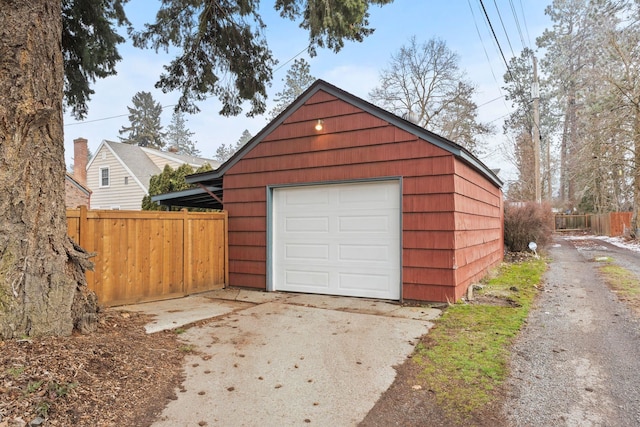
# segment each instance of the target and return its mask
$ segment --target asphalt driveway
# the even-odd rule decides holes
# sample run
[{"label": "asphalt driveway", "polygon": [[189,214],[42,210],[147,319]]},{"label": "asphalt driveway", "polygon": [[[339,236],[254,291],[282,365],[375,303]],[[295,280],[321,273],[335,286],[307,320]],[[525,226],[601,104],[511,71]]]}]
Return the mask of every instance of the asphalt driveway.
[{"label": "asphalt driveway", "polygon": [[432,308],[411,307],[375,300],[315,295],[285,294],[229,289],[181,299],[126,307],[127,310],[142,311],[156,315],[154,321],[146,327],[149,332],[167,328],[175,328],[204,319],[212,320],[189,327],[181,336],[186,349],[193,350],[186,359],[185,380],[177,393],[177,398],[168,405],[154,426],[294,426],[298,425],[341,426],[355,425],[362,420],[395,378],[394,366],[402,363],[413,350],[418,338],[427,332],[440,311]]}]

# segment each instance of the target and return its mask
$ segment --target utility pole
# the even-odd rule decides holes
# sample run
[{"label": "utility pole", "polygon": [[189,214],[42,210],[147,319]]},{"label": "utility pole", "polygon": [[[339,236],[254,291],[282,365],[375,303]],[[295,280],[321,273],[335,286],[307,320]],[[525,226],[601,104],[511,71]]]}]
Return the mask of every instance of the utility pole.
[{"label": "utility pole", "polygon": [[535,196],[536,203],[541,203],[542,200],[541,195],[541,184],[540,161],[541,150],[540,145],[540,127],[539,104],[539,85],[537,71],[537,60],[535,56],[533,56],[533,80],[531,92],[532,92],[533,104],[533,131],[532,133],[534,149],[534,174]]}]

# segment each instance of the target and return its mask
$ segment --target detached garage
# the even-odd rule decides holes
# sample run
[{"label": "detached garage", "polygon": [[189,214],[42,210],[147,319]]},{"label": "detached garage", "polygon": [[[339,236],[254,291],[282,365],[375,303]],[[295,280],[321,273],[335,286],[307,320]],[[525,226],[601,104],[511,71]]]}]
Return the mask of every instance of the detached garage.
[{"label": "detached garage", "polygon": [[375,106],[319,79],[289,107],[217,170],[187,177],[187,181],[200,185],[197,189],[155,196],[154,200],[166,205],[227,209],[229,220],[229,281],[231,285],[271,290],[368,297],[395,300],[454,301],[463,296],[469,286],[486,274],[487,270],[501,261],[503,253],[502,183],[490,169],[460,146]]}]

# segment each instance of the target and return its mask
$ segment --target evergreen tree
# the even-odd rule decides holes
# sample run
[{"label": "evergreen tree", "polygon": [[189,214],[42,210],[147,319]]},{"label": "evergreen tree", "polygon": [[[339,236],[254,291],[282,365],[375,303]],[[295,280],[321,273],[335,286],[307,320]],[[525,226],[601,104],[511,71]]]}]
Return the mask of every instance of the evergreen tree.
[{"label": "evergreen tree", "polygon": [[235,145],[231,144],[227,145],[223,143],[218,147],[216,151],[215,160],[223,163],[227,160],[232,156],[249,141],[252,137],[251,133],[246,129],[243,132],[243,133]]},{"label": "evergreen tree", "polygon": [[123,5],[129,0],[110,0],[94,1],[88,0],[62,1],[58,0],[50,2],[54,5],[62,6],[62,49],[64,68],[64,105],[71,109],[72,115],[78,119],[84,118],[88,111],[87,104],[94,92],[90,86],[98,78],[104,78],[116,74],[115,64],[122,59],[117,50],[117,45],[124,42],[124,38],[117,33],[114,25],[131,25],[124,13]]},{"label": "evergreen tree", "polygon": [[[0,106],[0,210],[3,214],[0,220],[0,339],[22,336],[69,335],[74,328],[85,329],[96,317],[97,303],[85,286],[84,271],[90,267],[89,255],[71,242],[66,233],[64,194],[64,144],[62,120],[64,104],[78,118],[85,117],[92,90],[90,84],[97,79],[115,74],[115,64],[121,59],[116,46],[125,40],[116,31],[116,25],[129,25],[122,6],[127,0],[8,0],[0,5],[0,92],[2,99]],[[178,90],[181,94],[178,109],[196,111],[195,102],[215,94],[222,101],[222,114],[239,114],[245,100],[252,104],[248,115],[264,113],[264,100],[275,62],[266,42],[264,24],[259,14],[257,0],[166,0],[161,3],[156,19],[133,37],[136,46],[173,50],[178,55],[166,68],[157,85],[165,91]],[[368,6],[388,4],[392,0],[276,0],[276,8],[282,17],[299,20],[310,36],[309,49],[313,54],[317,46],[339,51],[345,40],[361,41],[373,31],[368,26]]]},{"label": "evergreen tree", "polygon": [[195,146],[195,142],[190,139],[195,134],[186,127],[186,120],[183,113],[179,111],[174,111],[171,121],[167,129],[166,138],[166,143],[169,148],[175,148],[179,154],[182,154],[194,156],[200,156],[200,151]]},{"label": "evergreen tree", "polygon": [[245,129],[239,139],[236,143],[235,150],[236,151],[243,147],[248,142],[253,138],[252,134],[246,129]]},{"label": "evergreen tree", "polygon": [[[174,170],[169,164],[165,165],[162,174],[151,176],[149,187],[149,194],[144,196],[142,202],[142,210],[152,211],[165,210],[166,208],[151,200],[151,197],[160,194],[185,190],[197,187],[196,185],[186,183],[185,177],[192,174],[204,172],[212,170],[211,165],[207,163],[194,171],[193,167],[185,163]],[[206,209],[194,208],[187,208],[191,211],[206,211]],[[183,207],[172,207],[172,210],[181,210]]]},{"label": "evergreen tree", "polygon": [[[161,49],[179,48],[178,54],[165,69],[156,86],[166,92],[177,90],[181,93],[177,108],[189,112],[200,111],[193,101],[205,99],[210,93],[216,95],[223,103],[220,114],[228,116],[241,114],[244,101],[250,102],[250,109],[246,114],[251,117],[265,112],[266,90],[272,79],[272,70],[276,62],[265,38],[264,23],[258,11],[258,0],[219,0],[215,2],[206,2],[202,0],[173,0],[162,2],[153,24],[147,25],[144,30],[133,34],[134,46]],[[302,18],[301,27],[309,31],[309,54],[314,56],[316,46],[325,47],[337,52],[343,47],[345,40],[361,41],[374,30],[368,28],[369,4],[385,5],[394,0],[276,0],[275,7],[282,17],[292,20]]]},{"label": "evergreen tree", "polygon": [[317,79],[310,74],[310,65],[302,58],[294,60],[294,63],[288,71],[286,76],[283,80],[285,84],[283,89],[275,95],[276,106],[270,111],[268,120],[272,120],[282,112]]},{"label": "evergreen tree", "polygon": [[164,139],[166,134],[162,132],[161,118],[162,106],[154,100],[150,92],[141,91],[135,94],[132,99],[133,107],[128,107],[130,125],[127,127],[123,126],[119,131],[120,134],[127,134],[125,138],[120,137],[122,142],[129,144],[158,149],[162,149],[165,145]]}]

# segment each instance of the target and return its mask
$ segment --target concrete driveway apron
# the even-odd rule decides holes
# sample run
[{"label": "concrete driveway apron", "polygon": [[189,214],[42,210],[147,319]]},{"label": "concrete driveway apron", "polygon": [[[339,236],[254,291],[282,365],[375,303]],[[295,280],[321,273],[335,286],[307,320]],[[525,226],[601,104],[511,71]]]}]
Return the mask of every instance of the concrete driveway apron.
[{"label": "concrete driveway apron", "polygon": [[408,307],[376,300],[315,295],[285,294],[226,289],[184,299],[126,307],[127,310],[144,311],[158,315],[148,330],[172,328],[199,320],[189,314],[192,307],[200,318],[215,317],[210,321],[191,327],[179,337],[195,350],[186,357],[185,380],[177,392],[177,399],[169,403],[154,426],[347,426],[355,425],[360,422],[395,378],[394,366],[402,363],[412,352],[419,337],[427,333],[440,311],[432,308]]}]

